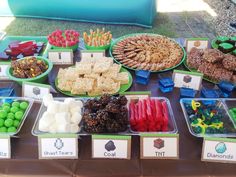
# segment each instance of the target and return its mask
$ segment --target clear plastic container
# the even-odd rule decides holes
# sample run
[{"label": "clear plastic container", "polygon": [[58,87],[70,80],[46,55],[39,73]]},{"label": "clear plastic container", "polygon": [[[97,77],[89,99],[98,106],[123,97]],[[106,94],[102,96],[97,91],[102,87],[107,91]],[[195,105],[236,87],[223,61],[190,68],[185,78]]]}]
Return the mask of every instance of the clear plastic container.
[{"label": "clear plastic container", "polygon": [[16,131],[17,132],[1,133],[0,134],[2,135],[6,135],[13,136],[19,133],[24,123],[26,118],[27,118],[28,114],[30,111],[34,101],[32,99],[24,97],[0,97],[0,105],[1,105],[6,102],[10,103],[14,101],[27,101],[29,104],[25,112],[24,113],[23,118],[22,118],[18,127]]},{"label": "clear plastic container", "polygon": [[[52,133],[40,131],[39,128],[39,121],[42,117],[43,114],[45,114],[43,113],[47,111],[47,108],[42,102],[36,119],[31,132],[34,136],[36,136],[50,134]],[[59,98],[54,98],[55,101],[60,101],[62,102],[67,98],[63,97],[57,97]],[[80,98],[74,98],[75,100],[79,100],[83,102],[84,99]],[[83,110],[81,110],[81,113],[83,113]],[[55,133],[58,134],[63,134],[61,133]],[[82,121],[80,123],[82,126]],[[69,134],[73,134],[75,133],[71,133]],[[66,134],[70,133],[68,132],[69,133],[64,133]],[[79,133],[78,131],[76,134]]]},{"label": "clear plastic container", "polygon": [[165,101],[167,103],[168,109],[168,115],[169,119],[168,124],[168,131],[159,131],[151,132],[153,131],[145,132],[141,132],[133,131],[130,126],[130,132],[131,130],[132,134],[174,134],[178,133],[178,131],[175,119],[172,108],[170,102],[167,98],[163,97],[150,97],[150,99],[157,99],[161,101]]},{"label": "clear plastic container", "polygon": [[230,110],[234,108],[236,109],[236,99],[225,99],[223,100],[227,108],[227,112],[231,119],[232,119],[235,129],[236,129],[236,119],[232,117],[231,113],[230,115]]},{"label": "clear plastic container", "polygon": [[[228,113],[226,104],[225,103],[225,102],[227,99],[201,98],[184,98],[180,100],[180,102],[184,115],[188,128],[191,134],[196,137],[236,137],[236,130],[234,126],[233,122]],[[192,99],[193,100],[197,102],[201,101],[202,102],[206,105],[209,104],[216,104],[219,109],[221,110],[224,117],[223,119],[224,123],[228,126],[224,128],[226,128],[228,132],[226,133],[205,133],[203,134],[194,132],[193,128],[191,125],[190,119],[185,106],[184,103],[191,103]]]}]

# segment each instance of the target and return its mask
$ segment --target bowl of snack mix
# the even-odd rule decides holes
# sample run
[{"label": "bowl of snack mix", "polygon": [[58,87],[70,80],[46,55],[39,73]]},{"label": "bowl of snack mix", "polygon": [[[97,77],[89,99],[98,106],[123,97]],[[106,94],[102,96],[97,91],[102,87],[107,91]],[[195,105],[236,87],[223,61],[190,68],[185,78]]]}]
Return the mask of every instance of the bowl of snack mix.
[{"label": "bowl of snack mix", "polygon": [[54,67],[53,66],[52,62],[47,59],[43,57],[37,56],[38,57],[31,56],[30,57],[26,57],[15,61],[12,61],[10,66],[7,69],[7,75],[11,81],[12,80],[15,81],[21,85],[23,81],[24,82],[31,82],[42,83],[46,80],[48,75],[52,69]]}]

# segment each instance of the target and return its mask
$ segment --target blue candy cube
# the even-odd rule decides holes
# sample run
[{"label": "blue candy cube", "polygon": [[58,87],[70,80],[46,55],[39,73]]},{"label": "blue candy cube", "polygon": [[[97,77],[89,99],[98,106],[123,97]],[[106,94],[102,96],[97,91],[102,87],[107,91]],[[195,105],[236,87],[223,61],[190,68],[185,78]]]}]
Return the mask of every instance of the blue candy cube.
[{"label": "blue candy cube", "polygon": [[166,93],[173,91],[174,87],[163,87],[161,84],[159,87],[161,91],[161,92]]},{"label": "blue candy cube", "polygon": [[165,93],[173,91],[174,85],[174,83],[172,79],[170,78],[162,78],[164,79],[160,79],[159,82],[159,87],[162,92]]},{"label": "blue candy cube", "polygon": [[196,94],[196,91],[194,89],[186,88],[180,88],[180,97],[183,98],[194,98]]},{"label": "blue candy cube", "polygon": [[235,87],[232,83],[225,81],[221,81],[218,85],[218,87],[223,91],[221,92],[225,92],[228,93],[228,94],[232,92]]},{"label": "blue candy cube", "polygon": [[170,78],[164,78],[159,80],[159,84],[163,87],[174,87],[174,83],[172,79]]},{"label": "blue candy cube", "polygon": [[215,89],[202,89],[201,92],[201,97],[206,98],[219,98],[220,96],[219,92]]},{"label": "blue candy cube", "polygon": [[143,85],[147,85],[149,81],[150,75],[150,71],[143,70],[139,70],[135,72],[136,76],[136,83],[143,84]]}]

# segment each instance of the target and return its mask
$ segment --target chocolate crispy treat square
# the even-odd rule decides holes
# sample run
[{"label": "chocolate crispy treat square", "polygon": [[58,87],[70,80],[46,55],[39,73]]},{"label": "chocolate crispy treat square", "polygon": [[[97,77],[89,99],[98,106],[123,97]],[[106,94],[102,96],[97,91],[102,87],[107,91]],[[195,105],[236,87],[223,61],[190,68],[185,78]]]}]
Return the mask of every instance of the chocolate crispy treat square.
[{"label": "chocolate crispy treat square", "polygon": [[204,52],[203,56],[203,60],[211,63],[214,63],[222,61],[224,57],[224,54],[218,50],[216,49],[206,49]]},{"label": "chocolate crispy treat square", "polygon": [[216,68],[213,64],[206,62],[204,62],[199,66],[198,71],[199,71],[205,75],[205,76],[210,77],[213,75],[214,71]]},{"label": "chocolate crispy treat square", "polygon": [[223,59],[222,63],[224,67],[225,68],[232,71],[236,71],[236,56],[234,56],[230,54],[226,54],[224,59]]},{"label": "chocolate crispy treat square", "polygon": [[222,81],[222,80],[226,81],[230,81],[231,78],[233,74],[234,73],[223,68],[216,68],[212,76],[212,79],[216,81]]}]

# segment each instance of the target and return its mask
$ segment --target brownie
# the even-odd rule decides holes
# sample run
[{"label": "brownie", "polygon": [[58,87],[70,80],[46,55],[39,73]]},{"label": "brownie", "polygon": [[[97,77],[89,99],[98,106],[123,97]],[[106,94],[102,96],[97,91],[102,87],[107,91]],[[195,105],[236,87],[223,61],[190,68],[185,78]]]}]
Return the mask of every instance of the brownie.
[{"label": "brownie", "polygon": [[194,47],[193,47],[189,53],[187,57],[187,63],[190,68],[198,69],[201,64],[202,64],[203,60],[202,55],[203,55],[203,51],[202,49],[198,49]]},{"label": "brownie", "polygon": [[230,54],[226,54],[224,59],[223,59],[222,63],[224,67],[225,68],[229,70],[234,71],[236,70],[236,56],[234,56]]},{"label": "brownie", "polygon": [[233,75],[231,78],[231,82],[235,85],[236,85],[236,75]]},{"label": "brownie", "polygon": [[220,68],[216,68],[214,71],[214,72],[211,78],[215,81],[219,82],[220,81],[224,81],[222,80],[226,81],[230,81],[233,75],[233,72],[231,71],[226,70],[228,69]]},{"label": "brownie", "polygon": [[206,49],[205,51],[204,49],[203,60],[211,63],[214,63],[222,61],[224,57],[224,54],[220,51],[216,49]]}]

